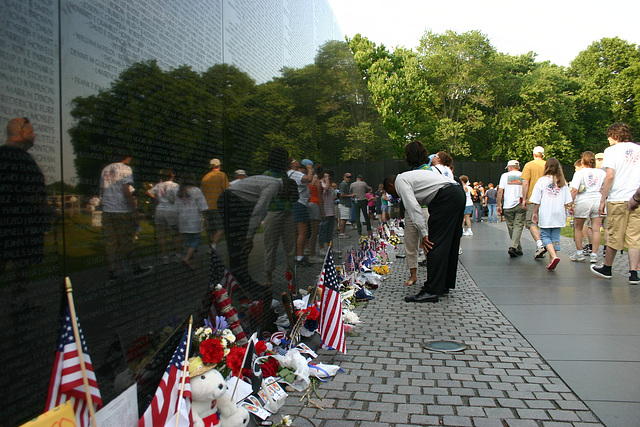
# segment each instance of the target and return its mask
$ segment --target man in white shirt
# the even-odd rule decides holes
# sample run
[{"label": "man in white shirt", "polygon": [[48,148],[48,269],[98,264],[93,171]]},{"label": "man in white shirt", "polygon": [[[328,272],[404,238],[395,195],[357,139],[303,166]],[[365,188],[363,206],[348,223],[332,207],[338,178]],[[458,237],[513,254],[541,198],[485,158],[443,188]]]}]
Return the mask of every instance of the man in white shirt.
[{"label": "man in white shirt", "polygon": [[103,208],[102,221],[103,232],[105,240],[105,247],[110,267],[110,280],[115,280],[125,270],[125,262],[132,266],[135,276],[140,276],[151,271],[152,267],[141,267],[135,252],[135,233],[137,222],[137,202],[133,194],[133,177],[132,170],[129,165],[132,159],[132,155],[129,149],[121,149],[118,154],[120,161],[109,164],[102,170],[100,184],[101,199]]},{"label": "man in white shirt", "polygon": [[[418,295],[405,297],[405,302],[437,302],[440,296],[446,294],[455,287],[460,240],[462,233],[462,220],[464,215],[465,195],[458,183],[434,171],[420,169],[388,176],[384,180],[385,190],[394,197],[401,197],[406,213],[418,229],[422,239],[421,246],[427,255],[427,279]],[[422,207],[427,207],[430,214],[428,224],[422,212]]]},{"label": "man in white shirt", "polygon": [[507,226],[509,235],[511,239],[511,243],[508,249],[508,253],[511,258],[523,255],[521,244],[521,235],[525,224],[526,216],[526,209],[522,206],[523,194],[521,173],[519,169],[519,162],[516,160],[510,160],[506,165],[507,172],[503,173],[500,179],[497,197],[497,210],[498,214],[504,216]]},{"label": "man in white shirt", "polygon": [[603,167],[606,171],[604,183],[601,189],[601,199],[599,213],[603,215],[606,207],[609,236],[607,244],[610,249],[606,252],[603,266],[591,266],[592,273],[609,280],[612,276],[611,268],[617,252],[626,246],[628,250],[629,264],[629,284],[636,285],[640,283],[637,271],[640,259],[640,210],[628,211],[628,200],[633,197],[640,184],[640,145],[631,142],[632,136],[629,126],[624,123],[613,123],[606,132],[610,146],[604,152]]}]

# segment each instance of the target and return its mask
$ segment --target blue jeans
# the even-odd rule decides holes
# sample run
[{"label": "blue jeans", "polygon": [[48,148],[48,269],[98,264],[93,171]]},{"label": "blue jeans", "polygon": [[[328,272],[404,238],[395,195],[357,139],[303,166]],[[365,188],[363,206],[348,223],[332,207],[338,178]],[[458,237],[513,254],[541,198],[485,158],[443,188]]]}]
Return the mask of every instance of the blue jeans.
[{"label": "blue jeans", "polygon": [[492,222],[497,223],[497,217],[496,210],[497,204],[487,204],[488,210],[488,218],[489,222]]}]

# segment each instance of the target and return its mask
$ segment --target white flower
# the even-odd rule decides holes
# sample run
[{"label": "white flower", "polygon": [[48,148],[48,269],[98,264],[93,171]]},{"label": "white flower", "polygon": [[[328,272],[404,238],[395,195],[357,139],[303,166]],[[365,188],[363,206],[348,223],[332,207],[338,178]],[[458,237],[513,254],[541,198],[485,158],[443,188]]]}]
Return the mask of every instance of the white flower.
[{"label": "white flower", "polygon": [[230,352],[230,349],[226,348],[225,348],[223,352],[225,358]]},{"label": "white flower", "polygon": [[199,327],[195,332],[196,336],[197,335],[203,334],[201,333],[205,330],[204,329],[203,327]]},{"label": "white flower", "polygon": [[224,349],[228,348],[228,341],[224,338],[220,338],[220,341]]},{"label": "white flower", "polygon": [[282,419],[282,424],[285,426],[291,426],[293,421],[290,415],[284,415]]},{"label": "white flower", "polygon": [[204,331],[206,335],[211,335],[212,333],[212,329],[208,327],[204,330]]},{"label": "white flower", "polygon": [[236,341],[236,337],[235,336],[230,330],[227,329],[223,331],[222,338],[226,340],[230,343],[234,343]]}]

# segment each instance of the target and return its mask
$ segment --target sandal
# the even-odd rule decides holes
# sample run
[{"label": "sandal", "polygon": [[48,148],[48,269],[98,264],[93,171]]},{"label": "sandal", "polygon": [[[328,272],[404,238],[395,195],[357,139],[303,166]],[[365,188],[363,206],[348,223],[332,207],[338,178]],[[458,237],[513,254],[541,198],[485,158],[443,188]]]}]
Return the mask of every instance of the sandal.
[{"label": "sandal", "polygon": [[411,279],[407,280],[404,284],[406,285],[404,286],[411,286],[417,282],[417,279],[413,280],[415,279]]}]

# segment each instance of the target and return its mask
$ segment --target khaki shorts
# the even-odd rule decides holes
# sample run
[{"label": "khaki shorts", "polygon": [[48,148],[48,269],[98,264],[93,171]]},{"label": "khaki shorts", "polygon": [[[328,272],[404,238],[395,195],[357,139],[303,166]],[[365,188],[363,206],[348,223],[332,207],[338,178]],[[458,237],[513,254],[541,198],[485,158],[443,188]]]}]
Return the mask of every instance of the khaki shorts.
[{"label": "khaki shorts", "polygon": [[629,249],[640,249],[640,209],[630,212],[627,208],[629,202],[609,202],[607,206],[608,229],[609,235],[607,242],[607,246],[616,250],[622,250],[625,246]]},{"label": "khaki shorts", "polygon": [[348,220],[350,217],[350,212],[351,208],[350,207],[339,204],[339,216],[341,220]]},{"label": "khaki shorts", "polygon": [[527,203],[526,215],[525,220],[525,226],[528,230],[529,229],[533,226],[537,226],[537,224],[533,223],[532,218],[535,209],[535,205],[531,203]]}]

